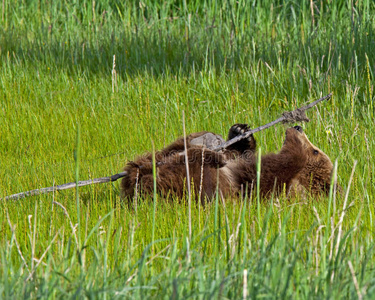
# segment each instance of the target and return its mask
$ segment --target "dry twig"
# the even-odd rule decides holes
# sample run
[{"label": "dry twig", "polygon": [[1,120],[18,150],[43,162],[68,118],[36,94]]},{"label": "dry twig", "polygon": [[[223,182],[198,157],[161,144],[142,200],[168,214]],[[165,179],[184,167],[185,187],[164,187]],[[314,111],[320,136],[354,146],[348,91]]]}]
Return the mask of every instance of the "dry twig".
[{"label": "dry twig", "polygon": [[[76,187],[76,182],[70,182],[72,183],[68,183],[51,187],[42,188],[16,194],[15,194],[5,197],[5,200],[15,200],[29,196],[43,194],[55,191],[57,191],[69,189]],[[103,183],[115,181],[122,177],[126,176],[127,172],[123,172],[107,177],[103,177],[90,180],[80,181],[78,181],[78,187],[93,184],[99,183]]]}]

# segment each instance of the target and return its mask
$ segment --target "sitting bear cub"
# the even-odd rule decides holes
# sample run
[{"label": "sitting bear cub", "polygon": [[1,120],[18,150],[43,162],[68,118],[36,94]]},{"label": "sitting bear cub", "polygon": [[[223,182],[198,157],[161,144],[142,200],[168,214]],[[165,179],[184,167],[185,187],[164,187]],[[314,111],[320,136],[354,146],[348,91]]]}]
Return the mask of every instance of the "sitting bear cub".
[{"label": "sitting bear cub", "polygon": [[[195,196],[201,200],[213,197],[217,191],[225,197],[238,196],[241,192],[250,194],[252,189],[256,187],[258,158],[256,154],[256,143],[253,135],[232,145],[218,153],[209,149],[224,142],[221,136],[208,132],[203,131],[186,136],[187,148],[185,153],[184,139],[180,138],[164,149],[155,153],[156,175],[156,184],[157,192],[166,198],[169,194],[180,199],[187,193],[186,182],[187,177],[185,164],[187,155],[189,167],[189,177]],[[333,165],[328,156],[310,142],[300,125],[287,129],[284,143],[279,153],[266,154],[261,157],[260,192],[263,197],[268,197],[273,191],[276,195],[284,191],[289,195],[309,192],[313,194],[328,193],[330,188]],[[148,153],[127,164],[125,168],[127,175],[122,179],[121,186],[123,195],[128,198],[132,198],[137,190],[144,194],[153,194],[154,186],[152,159],[152,154]],[[249,130],[246,124],[237,124],[232,126],[229,132],[228,140]]]}]

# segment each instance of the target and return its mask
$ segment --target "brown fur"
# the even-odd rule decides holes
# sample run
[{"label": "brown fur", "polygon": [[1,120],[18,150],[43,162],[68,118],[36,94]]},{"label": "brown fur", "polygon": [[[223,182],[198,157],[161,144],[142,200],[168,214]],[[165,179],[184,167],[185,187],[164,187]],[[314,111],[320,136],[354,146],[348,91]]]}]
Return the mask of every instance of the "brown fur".
[{"label": "brown fur", "polygon": [[[300,194],[304,194],[309,191],[312,194],[320,194],[318,193],[328,194],[330,190],[333,165],[329,157],[321,150],[312,144],[307,137],[305,133],[303,133],[303,147],[308,156],[305,167],[300,171],[295,180],[290,188],[290,192],[293,194],[299,193]],[[341,191],[341,187],[337,186],[337,190]]]},{"label": "brown fur", "polygon": [[[202,192],[202,197],[212,198],[216,190],[217,180],[217,175],[221,185],[229,185],[229,181],[223,173],[218,175],[217,169],[222,167],[226,164],[226,160],[236,155],[240,155],[238,151],[232,151],[228,150],[223,153],[215,152],[201,146],[190,145],[190,141],[207,133],[206,131],[194,133],[187,136],[187,153],[189,164],[189,173],[195,195],[199,195],[200,189]],[[155,158],[157,169],[157,177],[156,181],[158,193],[164,196],[171,194],[179,198],[183,197],[186,191],[186,173],[184,145],[183,136],[164,149],[155,153]],[[138,185],[143,193],[152,194],[154,187],[152,157],[152,153],[148,153],[140,157],[133,162],[128,163],[124,170],[129,173],[122,179],[121,186],[123,193],[126,197],[133,197],[136,185]],[[202,180],[202,188],[199,187]]]},{"label": "brown fur", "polygon": [[[314,194],[329,191],[332,168],[332,164],[328,157],[319,149],[311,144],[301,127],[297,126],[286,130],[286,137],[283,145],[279,153],[267,154],[261,157],[260,192],[263,197],[267,197],[274,191],[277,195],[284,190],[288,193],[294,194],[303,191],[308,191]],[[191,145],[189,141],[208,132],[199,132],[187,136],[187,151],[190,179],[196,197],[201,193],[202,197],[212,198],[217,190],[225,197],[238,195],[241,191],[250,191],[256,184],[257,157],[255,153],[256,144],[253,136],[241,143],[237,143],[223,152],[215,152],[199,145]],[[170,194],[179,198],[183,197],[186,193],[186,173],[184,145],[183,138],[180,138],[169,146],[162,150],[155,153],[157,169],[156,184],[157,192],[165,197]],[[133,198],[136,186],[143,193],[152,194],[154,190],[154,183],[152,169],[152,154],[148,153],[127,164],[125,169],[129,174],[122,179],[121,187],[124,195],[128,198]],[[244,123],[232,126],[228,140],[248,129]]]}]

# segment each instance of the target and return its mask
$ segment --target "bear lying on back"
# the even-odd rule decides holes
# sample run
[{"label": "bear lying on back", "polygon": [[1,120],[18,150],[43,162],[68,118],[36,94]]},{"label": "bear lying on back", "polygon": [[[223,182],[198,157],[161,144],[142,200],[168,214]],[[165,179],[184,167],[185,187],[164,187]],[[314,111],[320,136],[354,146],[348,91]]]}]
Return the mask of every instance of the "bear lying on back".
[{"label": "bear lying on back", "polygon": [[[187,155],[189,167],[189,176],[192,188],[196,197],[211,199],[217,191],[225,197],[236,196],[240,195],[241,191],[249,193],[256,185],[258,159],[256,153],[256,143],[253,135],[232,145],[220,153],[208,149],[225,141],[220,136],[207,132],[199,132],[187,136]],[[296,126],[287,129],[284,143],[279,153],[265,154],[261,158],[260,192],[263,197],[269,196],[272,192],[278,194],[284,191],[288,194],[304,193],[309,192],[313,194],[328,193],[330,189],[332,168],[332,163],[326,154],[316,147],[310,142],[300,126]],[[170,195],[181,198],[187,193],[186,182],[185,149],[183,137],[162,150],[155,153],[156,171],[156,184],[157,192],[164,197]],[[122,179],[121,186],[123,195],[128,198],[133,198],[136,192],[152,195],[154,191],[154,185],[152,161],[152,154],[148,153],[127,164],[125,168],[127,175]],[[246,124],[235,124],[229,131],[228,140],[249,130]]]}]

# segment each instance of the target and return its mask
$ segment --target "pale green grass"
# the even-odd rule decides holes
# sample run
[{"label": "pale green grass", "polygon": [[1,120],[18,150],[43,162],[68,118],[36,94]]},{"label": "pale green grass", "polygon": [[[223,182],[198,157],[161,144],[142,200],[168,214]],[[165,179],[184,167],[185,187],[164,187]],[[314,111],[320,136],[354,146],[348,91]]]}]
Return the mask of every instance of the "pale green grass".
[{"label": "pale green grass", "polygon": [[[169,204],[159,198],[155,206],[149,199],[141,199],[136,209],[130,209],[120,201],[118,182],[89,186],[57,193],[27,198],[16,202],[0,202],[0,298],[174,298],[242,298],[245,289],[248,298],[338,298],[375,297],[374,262],[374,119],[373,92],[375,7],[370,1],[326,3],[303,1],[260,1],[249,4],[244,1],[166,1],[160,6],[149,1],[111,2],[65,1],[48,5],[41,1],[4,1],[0,9],[0,197],[27,190],[75,181],[77,173],[79,180],[111,175],[119,172],[129,159],[153,148],[161,148],[183,134],[182,113],[184,112],[187,132],[210,130],[225,136],[230,126],[237,122],[246,122],[256,127],[276,119],[283,111],[293,109],[330,92],[334,94],[333,99],[307,112],[311,122],[304,125],[310,140],[338,163],[339,184],[347,191],[354,162],[358,161],[344,210],[345,194],[331,199],[273,199],[256,205],[258,199],[229,199],[224,203],[218,198],[206,207],[192,206],[192,239],[189,239],[188,206],[184,199]],[[280,150],[286,126],[278,125],[255,135],[263,153]],[[117,80],[112,93],[112,55],[116,55]],[[79,154],[75,162],[78,127]],[[246,287],[243,280],[244,269],[248,274]],[[341,215],[343,219],[341,234],[339,229]]]}]

